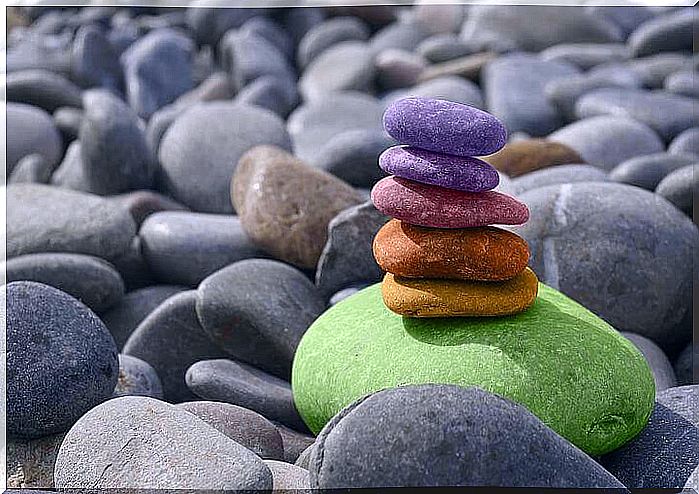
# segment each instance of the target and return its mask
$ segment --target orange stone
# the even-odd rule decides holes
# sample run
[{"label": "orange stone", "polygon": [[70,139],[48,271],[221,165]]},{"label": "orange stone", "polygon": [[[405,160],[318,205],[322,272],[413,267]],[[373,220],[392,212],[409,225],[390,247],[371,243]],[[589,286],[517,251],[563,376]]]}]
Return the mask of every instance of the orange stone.
[{"label": "orange stone", "polygon": [[512,177],[516,177],[540,169],[563,164],[580,163],[585,163],[577,152],[564,144],[543,139],[525,139],[506,144],[501,150],[493,154],[479,158],[493,166],[498,170]]},{"label": "orange stone", "polygon": [[522,312],[531,306],[536,299],[538,288],[538,279],[530,267],[526,269],[514,278],[506,281],[496,282],[487,282],[455,280],[400,278],[390,273],[386,274],[382,283],[382,295],[384,303],[390,310],[400,315],[411,317],[461,317],[484,316],[506,316]]},{"label": "orange stone", "polygon": [[381,228],[375,237],[373,244],[373,252],[378,265],[385,271],[401,277],[416,278],[433,278],[490,281],[500,281],[511,279],[524,270],[528,263],[530,254],[527,241],[515,234],[497,227],[486,227],[455,229],[444,229],[423,227],[392,219]]}]

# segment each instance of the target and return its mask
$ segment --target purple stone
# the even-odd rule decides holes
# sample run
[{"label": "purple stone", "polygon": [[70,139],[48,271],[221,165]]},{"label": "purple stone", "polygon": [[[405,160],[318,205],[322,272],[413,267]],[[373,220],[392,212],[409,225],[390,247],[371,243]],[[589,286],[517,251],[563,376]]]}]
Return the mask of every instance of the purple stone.
[{"label": "purple stone", "polygon": [[386,110],[383,117],[384,129],[400,143],[427,150],[462,156],[482,156],[494,153],[505,145],[507,138],[507,132],[503,125],[495,116],[470,106],[444,100],[410,97],[393,102]]},{"label": "purple stone", "polygon": [[493,189],[499,184],[499,176],[495,168],[489,164],[477,158],[436,153],[412,147],[394,146],[383,152],[378,159],[380,168],[390,174],[419,182],[467,192],[481,192]]}]

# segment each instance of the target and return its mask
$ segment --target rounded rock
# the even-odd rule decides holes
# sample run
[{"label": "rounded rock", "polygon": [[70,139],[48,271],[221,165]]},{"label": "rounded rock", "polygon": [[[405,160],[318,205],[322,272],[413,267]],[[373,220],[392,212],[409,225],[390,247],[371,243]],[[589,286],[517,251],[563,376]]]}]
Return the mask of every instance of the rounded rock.
[{"label": "rounded rock", "polygon": [[6,127],[7,133],[6,137],[7,143],[6,153],[7,173],[11,173],[16,164],[27,155],[36,154],[42,155],[52,166],[60,161],[62,152],[62,138],[49,114],[40,108],[20,103],[8,102],[6,106]]},{"label": "rounded rock", "polygon": [[693,127],[695,128],[688,129],[676,136],[670,144],[667,151],[674,154],[691,153],[699,156],[699,127]]},{"label": "rounded rock", "polygon": [[623,162],[616,166],[608,175],[610,179],[616,182],[637,186],[651,191],[655,190],[659,183],[669,174],[681,168],[694,163],[699,163],[699,156],[688,154],[653,153],[649,155],[639,156]]},{"label": "rounded rock", "polygon": [[578,153],[566,145],[556,142],[543,139],[523,139],[506,144],[504,148],[494,154],[482,158],[488,163],[495,167],[498,171],[505,173],[510,177],[517,177],[538,170],[559,165],[584,162]]},{"label": "rounded rock", "polygon": [[686,214],[691,217],[693,213],[694,197],[699,195],[699,164],[696,164],[680,168],[669,174],[660,182],[655,190],[656,194],[662,196]]}]

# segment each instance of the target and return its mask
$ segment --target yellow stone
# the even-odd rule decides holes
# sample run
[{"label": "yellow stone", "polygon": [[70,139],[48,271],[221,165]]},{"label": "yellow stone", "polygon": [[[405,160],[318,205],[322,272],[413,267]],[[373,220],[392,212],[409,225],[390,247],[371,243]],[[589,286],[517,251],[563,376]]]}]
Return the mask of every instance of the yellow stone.
[{"label": "yellow stone", "polygon": [[458,317],[481,316],[504,316],[519,313],[530,307],[536,299],[538,287],[538,280],[534,272],[528,267],[517,276],[507,281],[493,282],[437,279],[418,279],[397,277],[390,273],[385,275],[382,285],[382,294],[385,305],[393,312],[407,317]]}]

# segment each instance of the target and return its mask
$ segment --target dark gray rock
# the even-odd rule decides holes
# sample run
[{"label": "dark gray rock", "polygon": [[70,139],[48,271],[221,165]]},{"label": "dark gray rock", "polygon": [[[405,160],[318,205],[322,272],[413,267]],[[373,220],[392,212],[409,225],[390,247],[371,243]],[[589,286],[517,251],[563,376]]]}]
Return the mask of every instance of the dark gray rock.
[{"label": "dark gray rock", "polygon": [[240,90],[236,96],[234,101],[238,103],[256,106],[269,110],[284,118],[297,106],[299,98],[296,86],[296,81],[289,78],[282,78],[270,75],[259,77]]},{"label": "dark gray rock", "polygon": [[283,461],[265,460],[265,464],[270,468],[273,478],[273,489],[275,493],[282,494],[293,494],[297,493],[310,492],[309,473],[307,470]]},{"label": "dark gray rock", "polygon": [[23,103],[39,107],[49,112],[53,111],[62,106],[81,108],[82,104],[81,90],[67,79],[60,75],[46,70],[36,69],[9,73],[6,78],[6,97],[8,101]]},{"label": "dark gray rock", "polygon": [[463,57],[473,53],[472,48],[461,41],[455,34],[449,33],[444,33],[431,36],[422,41],[416,48],[416,52],[432,63],[440,63]]},{"label": "dark gray rock", "polygon": [[274,424],[256,412],[239,406],[226,403],[207,401],[195,401],[178,404],[177,406],[195,415],[214,428],[261,457],[274,460],[283,458],[284,450],[281,436]]},{"label": "dark gray rock", "polygon": [[124,102],[109,92],[102,90],[90,90],[85,93],[84,101],[85,111],[79,134],[81,145],[81,155],[85,177],[94,192],[102,194],[113,194],[130,190],[148,188],[152,185],[155,166],[137,116]]},{"label": "dark gray rock", "polygon": [[163,302],[173,295],[186,289],[185,287],[166,285],[154,285],[129,292],[113,307],[100,316],[114,338],[117,348],[121,350],[128,338],[141,322]]},{"label": "dark gray rock", "polygon": [[62,153],[62,141],[61,136],[48,113],[37,107],[19,103],[7,102],[6,107],[6,170],[9,175],[19,160],[31,154],[40,154],[53,166],[60,160]]},{"label": "dark gray rock", "polygon": [[617,329],[631,331],[649,338],[670,354],[682,347],[691,336],[685,329],[677,326],[691,307],[692,270],[686,268],[691,265],[699,244],[699,234],[694,224],[663,199],[652,193],[639,188],[609,182],[554,185],[531,190],[520,195],[519,199],[528,205],[532,214],[528,224],[513,229],[528,241],[531,252],[530,265],[541,281],[563,292],[604,319]]},{"label": "dark gray rock", "polygon": [[142,251],[146,260],[152,271],[160,282],[195,287],[205,278],[223,267],[246,258],[266,256],[250,240],[241,226],[237,216],[208,214],[185,212],[162,212],[151,215],[142,225],[139,233],[142,243]]},{"label": "dark gray rock", "polygon": [[241,26],[249,19],[262,13],[262,9],[252,8],[225,8],[229,3],[224,0],[213,1],[209,0],[197,0],[189,4],[186,11],[186,20],[187,24],[195,36],[195,38],[199,44],[206,44],[214,46],[217,44],[226,31],[232,28],[237,28]]},{"label": "dark gray rock", "polygon": [[71,55],[71,78],[84,87],[100,87],[110,90],[119,91],[123,85],[123,76],[117,53],[113,49],[109,41],[101,29],[91,24],[80,28],[77,32],[73,43]]},{"label": "dark gray rock", "polygon": [[605,182],[609,180],[608,175],[602,170],[593,166],[584,164],[570,164],[568,165],[560,165],[534,171],[512,179],[512,186],[517,194],[533,189],[549,185],[580,182]]},{"label": "dark gray rock", "polygon": [[299,90],[305,101],[315,100],[329,93],[352,90],[364,92],[372,92],[375,74],[374,54],[367,43],[356,41],[344,41],[333,45],[316,57],[308,66],[299,80]]},{"label": "dark gray rock", "polygon": [[382,89],[392,89],[409,87],[416,84],[427,67],[428,63],[422,56],[415,53],[397,49],[388,49],[378,53],[375,58],[376,78],[379,84]]},{"label": "dark gray rock", "polygon": [[580,8],[547,5],[531,6],[495,5],[478,5],[471,7],[461,32],[461,38],[468,43],[483,48],[495,48],[499,52],[504,47],[514,50],[537,52],[554,45],[565,43],[604,43],[621,41],[622,37],[620,29],[607,21]]},{"label": "dark gray rock", "polygon": [[679,209],[689,216],[692,217],[695,196],[699,195],[699,159],[698,157],[693,165],[683,167],[672,172],[662,179],[655,190],[656,193],[669,201]]},{"label": "dark gray rock", "polygon": [[118,204],[129,211],[137,225],[141,226],[145,219],[154,213],[164,211],[187,211],[187,208],[166,196],[149,190],[139,190],[109,197],[110,200]]},{"label": "dark gray rock", "polygon": [[293,141],[294,154],[302,160],[307,161],[313,160],[319,148],[336,135],[344,131],[360,129],[382,131],[382,119],[383,109],[381,104],[375,99],[368,95],[355,92],[341,92],[329,94],[311,102],[307,102],[298,107],[289,117],[287,121],[287,129]]},{"label": "dark gray rock", "polygon": [[699,78],[696,71],[684,70],[673,73],[666,78],[664,84],[664,88],[669,92],[694,98],[699,98]]},{"label": "dark gray rock", "polygon": [[350,130],[345,132],[339,133],[319,149],[309,164],[332,174],[353,186],[358,187],[371,188],[375,183],[386,175],[378,166],[378,156],[390,146],[395,145],[395,141],[383,132],[368,130]]},{"label": "dark gray rock", "polygon": [[469,486],[587,488],[624,488],[619,482],[583,452],[559,436],[523,407],[478,388],[465,388],[448,385],[422,385],[401,387],[380,391],[359,400],[342,410],[323,428],[312,451],[309,463],[311,488],[346,488]]},{"label": "dark gray rock", "polygon": [[652,19],[642,24],[629,36],[628,43],[635,57],[639,57],[667,51],[692,51],[693,33],[699,29],[699,21],[696,17],[696,12],[691,8],[684,8]]},{"label": "dark gray rock", "polygon": [[289,8],[282,17],[284,27],[291,36],[293,41],[297,45],[306,33],[315,26],[323,22],[326,17],[326,10],[321,8],[310,7],[308,8]]},{"label": "dark gray rock", "polygon": [[217,360],[200,361],[191,366],[187,371],[186,378],[187,385],[191,391],[201,398],[234,404],[254,411],[271,420],[280,422],[298,431],[307,432],[306,427],[295,408],[291,388],[288,382],[266,373],[254,367],[231,360],[221,359]]},{"label": "dark gray rock", "polygon": [[42,154],[31,154],[24,157],[18,161],[7,180],[8,183],[37,183],[46,184],[50,181],[53,167]]},{"label": "dark gray rock", "polygon": [[79,301],[55,288],[35,282],[19,281],[1,287],[0,292],[7,305],[1,321],[7,329],[7,430],[8,436],[33,438],[64,432],[83,414],[110,396],[116,384],[118,369],[117,352],[113,339],[99,318]]},{"label": "dark gray rock", "polygon": [[194,87],[192,68],[192,59],[195,45],[188,37],[172,29],[158,29],[141,38],[129,47],[120,57],[124,74],[127,100],[136,113],[143,118],[147,119],[156,111]]},{"label": "dark gray rock", "polygon": [[119,375],[116,387],[113,394],[114,397],[125,396],[145,396],[160,399],[162,399],[163,395],[162,385],[156,372],[147,362],[132,356],[119,354]]},{"label": "dark gray rock", "polygon": [[[237,262],[212,274],[198,286],[196,311],[203,329],[223,349],[236,358],[251,364],[283,378],[289,378],[293,358],[296,348],[307,328],[325,310],[325,304],[317,290],[303,273],[288,265],[277,261],[262,259],[250,259]],[[231,327],[231,321],[235,321],[235,327]]]},{"label": "dark gray rock", "polygon": [[690,129],[685,130],[675,137],[668,147],[668,152],[674,154],[691,153],[699,156],[699,127],[695,127]]},{"label": "dark gray rock", "polygon": [[7,488],[18,488],[13,491],[9,490],[5,492],[13,492],[17,494],[26,494],[28,489],[32,489],[32,493],[39,494],[50,494],[51,491],[46,490],[42,491],[37,489],[51,489],[55,486],[53,478],[55,461],[60,446],[65,433],[32,439],[22,439],[16,438],[7,440],[6,449]]},{"label": "dark gray rock", "polygon": [[137,41],[141,33],[139,27],[129,19],[130,20],[114,25],[114,20],[112,23],[112,27],[107,34],[107,38],[114,53],[118,56],[122,54],[130,45]]},{"label": "dark gray rock", "polygon": [[175,121],[166,132],[160,144],[159,155],[163,173],[163,186],[171,197],[196,211],[215,213],[232,213],[229,189],[229,184],[239,158],[250,148],[262,144],[271,144],[290,150],[291,143],[282,120],[272,112],[256,107],[220,102],[199,103],[190,108]]},{"label": "dark gray rock", "polygon": [[562,143],[576,151],[583,159],[587,163],[608,171],[612,169],[620,163],[637,156],[661,152],[665,149],[663,143],[657,134],[646,125],[629,118],[610,116],[598,116],[577,121],[564,127],[549,135],[547,139]]},{"label": "dark gray rock", "polygon": [[403,22],[399,20],[384,27],[374,34],[371,38],[369,43],[372,52],[375,54],[387,49],[399,49],[411,52],[414,52],[418,45],[431,34],[416,22],[407,20]]},{"label": "dark gray rock", "polygon": [[[181,489],[190,491],[203,490],[209,491],[268,490],[272,488],[272,475],[261,459],[253,453],[186,411],[156,399],[145,397],[127,396],[110,400],[87,413],[66,436],[59,451],[55,471],[55,484],[58,489]],[[164,465],[177,466],[163,469]]]},{"label": "dark gray rock", "polygon": [[523,54],[514,54],[500,57],[487,65],[482,76],[488,111],[500,118],[509,132],[523,131],[533,136],[543,136],[561,126],[563,119],[556,109],[547,98],[544,89],[547,83],[555,78],[575,75],[578,71],[574,66],[561,62],[546,62],[533,55]]},{"label": "dark gray rock", "polygon": [[362,21],[356,17],[344,16],[339,16],[327,20],[314,26],[308,30],[298,44],[296,59],[299,67],[304,68],[320,54],[335,44],[346,41],[365,41],[369,38],[370,32],[368,26]]},{"label": "dark gray rock", "polygon": [[381,99],[385,106],[397,100],[408,97],[419,97],[443,99],[476,107],[481,109],[485,109],[485,105],[480,88],[473,82],[458,76],[442,76],[418,84],[410,88],[390,92]]},{"label": "dark gray rock", "polygon": [[699,369],[699,355],[694,351],[694,347],[691,341],[678,356],[674,363],[674,368],[678,383],[681,386],[689,385],[695,382],[694,375],[699,375],[695,369]]},{"label": "dark gray rock", "polygon": [[283,460],[288,463],[295,463],[301,453],[313,443],[315,439],[314,437],[294,430],[280,423],[275,423],[277,429],[281,436],[284,449],[284,456]]},{"label": "dark gray rock", "polygon": [[6,282],[21,281],[32,281],[55,287],[79,300],[95,312],[100,313],[116,304],[124,294],[124,284],[119,274],[108,262],[96,257],[79,254],[57,253],[38,253],[14,257],[1,265],[6,275]]},{"label": "dark gray rock", "polygon": [[185,381],[185,373],[188,367],[198,361],[210,358],[220,358],[224,355],[202,330],[195,313],[196,292],[192,290],[176,294],[165,300],[142,321],[130,336],[124,345],[122,353],[136,357],[150,364],[155,370],[161,379],[164,397],[167,401],[175,403],[192,400],[196,397],[188,390]]},{"label": "dark gray rock", "polygon": [[632,342],[643,355],[652,371],[655,382],[656,394],[668,388],[671,388],[677,385],[677,380],[672,365],[663,351],[651,340],[643,336],[630,332],[622,332],[621,334]]},{"label": "dark gray rock", "polygon": [[85,169],[82,158],[82,146],[80,140],[75,140],[70,143],[67,149],[63,159],[53,172],[50,178],[50,184],[80,192],[95,193],[94,188],[86,177]]},{"label": "dark gray rock", "polygon": [[609,174],[609,178],[614,181],[627,184],[632,185],[653,191],[665,176],[682,167],[695,163],[699,163],[699,156],[691,154],[681,154],[655,153],[650,155],[639,156],[623,162],[616,166]]},{"label": "dark gray rock", "polygon": [[69,142],[75,139],[77,139],[83,116],[84,115],[82,109],[71,107],[60,107],[54,111],[53,116],[54,123],[61,133],[64,139],[64,142]]},{"label": "dark gray rock", "polygon": [[141,239],[136,235],[132,240],[127,251],[111,261],[115,268],[120,274],[125,284],[127,291],[132,291],[143,287],[157,284],[157,283],[147,264],[141,251]]},{"label": "dark gray rock", "polygon": [[244,33],[252,33],[265,39],[271,43],[285,55],[288,60],[293,60],[295,52],[295,46],[290,34],[285,31],[282,26],[269,17],[259,15],[248,20],[241,26],[240,30]]},{"label": "dark gray rock", "polygon": [[681,70],[696,70],[692,57],[678,53],[669,52],[631,60],[626,64],[628,68],[635,72],[643,81],[645,87],[652,88],[661,88],[666,78],[671,74]]},{"label": "dark gray rock", "polygon": [[6,191],[7,207],[7,258],[25,254],[44,252],[67,252],[87,254],[111,260],[127,251],[135,234],[136,227],[128,212],[100,197],[38,184],[15,184],[7,187]]},{"label": "dark gray rock", "polygon": [[592,91],[579,99],[576,104],[576,113],[579,118],[584,118],[601,115],[612,115],[632,118],[647,125],[658,133],[664,140],[669,141],[683,131],[693,127],[699,126],[699,112],[695,112],[697,103],[694,99],[666,92],[653,92],[639,89],[619,88],[605,88]]},{"label": "dark gray rock", "polygon": [[561,44],[550,47],[542,51],[539,55],[544,61],[562,61],[576,66],[582,70],[588,70],[597,65],[614,62],[622,62],[629,59],[631,55],[626,45],[622,43],[610,43],[606,44],[598,43],[581,43],[577,44]]},{"label": "dark gray rock", "polygon": [[337,215],[330,223],[328,228],[329,234],[328,240],[319,260],[316,272],[316,285],[318,289],[326,298],[351,284],[359,282],[371,283],[381,281],[383,273],[376,263],[372,251],[373,238],[381,227],[387,222],[388,218],[381,213],[374,207],[372,201],[363,204],[349,208]]}]

